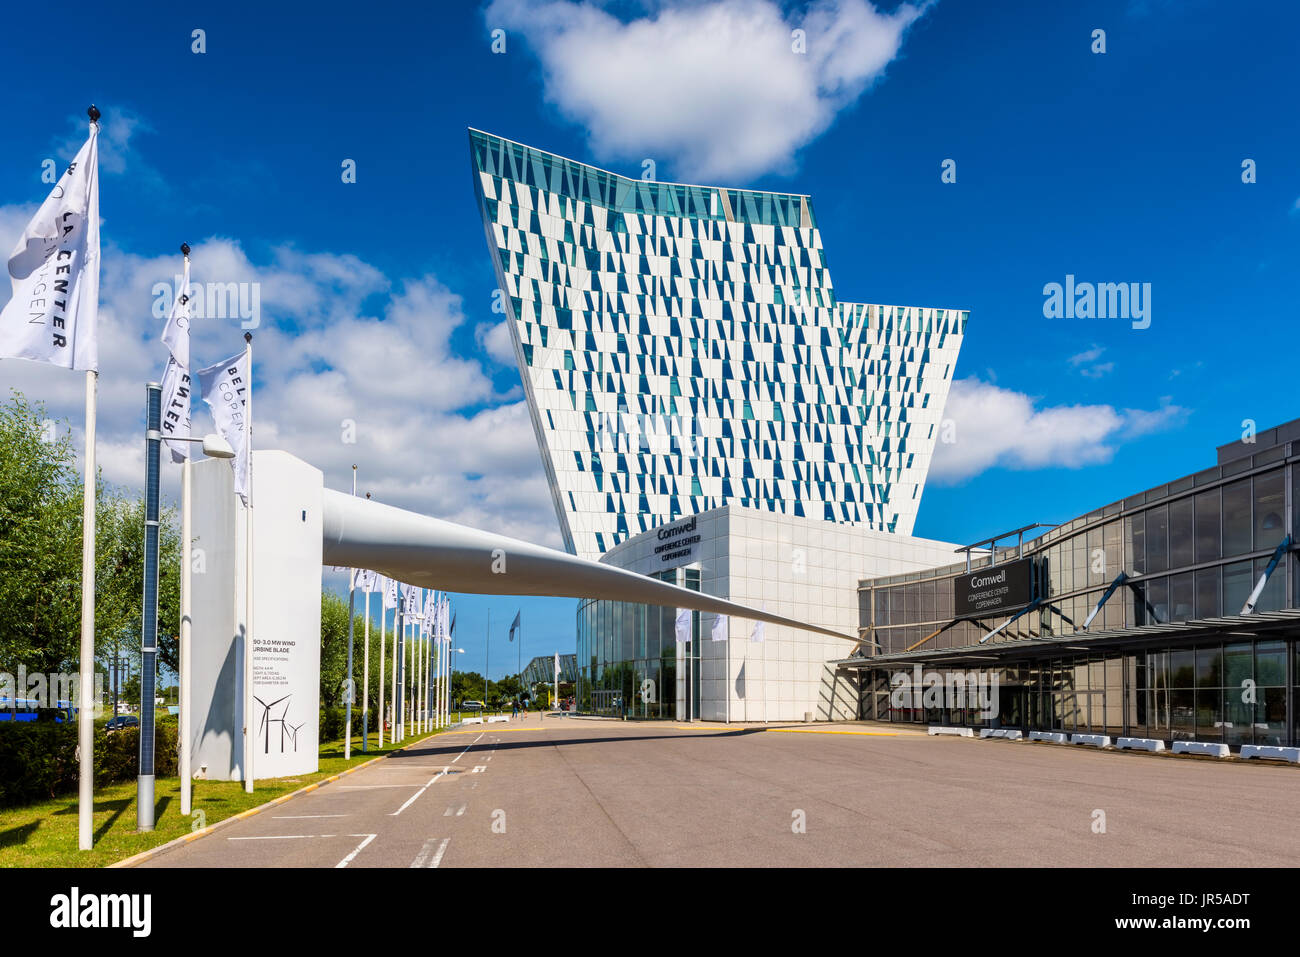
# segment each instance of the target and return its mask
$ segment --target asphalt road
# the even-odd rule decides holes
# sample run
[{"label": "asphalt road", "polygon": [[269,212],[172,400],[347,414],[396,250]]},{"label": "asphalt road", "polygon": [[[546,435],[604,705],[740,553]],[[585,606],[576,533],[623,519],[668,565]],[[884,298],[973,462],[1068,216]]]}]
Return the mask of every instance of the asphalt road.
[{"label": "asphalt road", "polygon": [[1099,753],[1086,748],[926,736],[911,729],[888,735],[881,726],[725,726],[616,722],[532,716],[526,723],[494,724],[439,734],[354,774],[153,858],[145,867],[788,866],[1292,866],[1300,857],[1300,828],[1295,811],[1300,769],[1126,753]]}]

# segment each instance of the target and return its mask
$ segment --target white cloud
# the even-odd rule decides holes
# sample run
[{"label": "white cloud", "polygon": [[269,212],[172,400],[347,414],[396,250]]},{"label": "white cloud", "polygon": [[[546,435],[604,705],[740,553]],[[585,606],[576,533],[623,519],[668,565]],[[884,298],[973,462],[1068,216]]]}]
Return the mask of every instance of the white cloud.
[{"label": "white cloud", "polygon": [[1095,362],[1105,351],[1104,347],[1094,345],[1089,349],[1070,357],[1068,361],[1073,366],[1078,366]]},{"label": "white cloud", "polygon": [[1109,405],[1081,405],[1038,408],[1035,398],[970,377],[953,382],[945,410],[945,418],[952,420],[954,442],[937,442],[929,476],[937,484],[955,484],[993,467],[1027,470],[1062,467],[1076,468],[1109,462],[1122,442],[1171,426],[1185,417],[1185,410],[1166,401],[1156,410],[1117,409]]},{"label": "white cloud", "polygon": [[[625,22],[593,4],[568,0],[492,0],[484,14],[487,26],[523,35],[542,63],[546,99],[588,132],[592,149],[602,158],[673,160],[673,177],[693,181],[741,181],[764,173],[791,169],[796,151],[825,131],[840,111],[853,105],[899,53],[905,31],[929,6],[906,4],[886,15],[864,0],[814,0],[802,17],[785,15],[772,0],[713,0],[660,6],[651,14]],[[793,52],[792,30],[804,30],[806,53]]]},{"label": "white cloud", "polygon": [[1068,358],[1069,364],[1077,369],[1081,375],[1090,378],[1100,378],[1114,370],[1115,366],[1114,361],[1101,363],[1097,361],[1105,352],[1105,348],[1094,344],[1091,348]]},{"label": "white cloud", "polygon": [[507,324],[508,320],[503,320],[495,323],[480,323],[475,330],[475,336],[477,344],[496,361],[504,365],[515,365],[515,358],[514,347],[509,328]]},{"label": "white cloud", "polygon": [[[253,262],[235,240],[216,238],[192,245],[192,282],[259,282],[262,322],[254,331],[255,447],[284,449],[323,469],[328,487],[350,489],[352,463],[359,465],[359,488],[377,500],[553,546],[562,544],[529,417],[514,391],[499,395],[478,358],[456,355],[449,347],[452,331],[468,322],[460,298],[430,275],[393,283],[378,269],[354,256],[304,252],[289,246],[272,249],[266,262]],[[98,458],[108,481],[135,489],[142,485],[144,384],[160,377],[166,353],[158,339],[164,320],[153,315],[155,283],[170,283],[180,267],[179,252],[149,259],[106,247],[101,281]],[[83,377],[35,363],[4,359],[0,364],[0,400],[14,387],[46,404],[53,416],[69,420],[79,448],[82,441]],[[238,319],[195,319],[191,345],[196,368],[237,352],[244,345]],[[0,207],[0,251],[9,250],[27,221],[15,207]],[[194,400],[194,430],[200,433],[213,428],[207,406]],[[163,466],[170,493],[175,495],[177,469]],[[355,445],[344,441],[344,420],[355,422]]]}]

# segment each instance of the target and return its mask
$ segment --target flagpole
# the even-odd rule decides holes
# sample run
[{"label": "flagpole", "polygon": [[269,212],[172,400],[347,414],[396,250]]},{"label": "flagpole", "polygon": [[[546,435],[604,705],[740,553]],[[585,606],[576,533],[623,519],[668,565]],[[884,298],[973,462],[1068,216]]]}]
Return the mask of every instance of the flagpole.
[{"label": "flagpole", "polygon": [[725,718],[725,723],[730,724],[730,710],[731,700],[734,688],[730,672],[731,661],[730,648],[731,640],[730,636],[731,632],[730,623],[730,618],[728,622],[727,637],[725,650],[726,654],[726,684],[725,689],[726,695]]},{"label": "flagpole", "polygon": [[[353,658],[355,602],[355,584],[356,574],[355,569],[350,569],[350,576],[347,664],[346,686],[347,691],[345,725],[345,760],[350,760],[351,749],[352,701],[354,694]],[[354,463],[352,467],[352,497],[356,497],[356,485],[357,467]]]},{"label": "flagpole", "polygon": [[399,650],[400,646],[399,635],[401,616],[401,588],[400,583],[395,582],[394,587],[395,600],[394,615],[394,652],[391,679],[390,707],[392,714],[389,738],[390,744],[395,743],[397,739],[398,729],[398,674],[400,670]]},{"label": "flagpole", "polygon": [[245,536],[246,557],[245,606],[244,714],[245,720],[244,747],[244,789],[246,793],[254,793],[254,742],[255,730],[253,726],[254,672],[253,668],[254,624],[254,585],[253,562],[254,557],[253,486],[253,452],[251,440],[251,427],[253,392],[252,385],[252,333],[245,331],[245,367],[248,380],[246,384],[244,417],[246,464],[246,490],[247,502],[245,510],[246,531]]},{"label": "flagpole", "polygon": [[[416,667],[413,677],[413,685],[415,690],[416,706],[415,710],[416,734],[422,734],[424,730],[423,677],[424,656],[423,620],[423,615],[420,622],[416,627],[417,640],[415,649]],[[427,603],[428,599],[426,591],[422,604]]]},{"label": "flagpole", "polygon": [[485,634],[485,674],[484,678],[485,682],[484,693],[485,697],[483,702],[485,712],[488,706],[488,687],[490,668],[490,608],[488,609],[487,624]]},{"label": "flagpole", "polygon": [[379,746],[382,751],[384,744],[384,728],[385,718],[384,699],[386,628],[386,615],[385,598],[387,579],[385,579],[385,587],[379,590],[380,598],[381,639],[380,644],[380,673],[378,687],[378,718],[379,722],[378,735]]},{"label": "flagpole", "polygon": [[[369,675],[369,641],[370,619],[369,614],[370,590],[365,591],[365,609],[363,663],[363,700],[362,704],[363,732],[362,749],[363,753],[368,753],[368,697]],[[372,580],[368,583],[373,587],[374,581]]]},{"label": "flagpole", "polygon": [[[420,701],[422,728],[426,734],[430,728],[428,704],[429,686],[430,648],[428,637],[428,621],[426,612],[422,629],[421,648],[421,669],[420,676],[421,682]],[[426,597],[426,604],[436,598],[436,591],[431,590]]]},{"label": "flagpole", "polygon": [[402,669],[402,736],[404,740],[414,732],[411,695],[412,665],[412,657],[413,643],[411,622],[404,617]]},{"label": "flagpole", "polygon": [[[78,717],[79,765],[78,833],[80,850],[91,850],[93,845],[93,779],[94,775],[93,744],[94,721],[93,706],[88,707],[94,678],[95,566],[95,536],[96,522],[95,471],[97,372],[88,369],[85,378],[85,428],[86,444],[84,462],[81,637],[80,648],[80,699]],[[99,114],[92,105],[91,112],[92,127]]]},{"label": "flagpole", "polygon": [[[79,767],[78,842],[79,850],[90,850],[93,846],[94,705],[86,706],[93,695],[94,666],[95,580],[95,511],[97,371],[90,369],[85,374],[85,442],[83,493],[82,595],[79,676],[80,700],[78,714]],[[101,112],[92,104],[87,110],[90,136],[96,135]],[[98,219],[97,185],[94,190],[96,208],[90,212]],[[90,175],[97,176],[97,170],[92,170]],[[98,232],[98,221],[92,226]]]},{"label": "flagpole", "polygon": [[[191,485],[191,456],[188,451],[182,465],[182,545],[180,585],[179,684],[179,738],[178,771],[180,778],[180,812],[182,816],[190,816],[192,812],[191,672],[192,528]],[[190,247],[184,242],[181,247],[187,277]],[[188,295],[188,285],[179,294]],[[188,365],[184,372],[189,376],[190,370]],[[191,396],[193,389],[193,379],[191,378]]]}]

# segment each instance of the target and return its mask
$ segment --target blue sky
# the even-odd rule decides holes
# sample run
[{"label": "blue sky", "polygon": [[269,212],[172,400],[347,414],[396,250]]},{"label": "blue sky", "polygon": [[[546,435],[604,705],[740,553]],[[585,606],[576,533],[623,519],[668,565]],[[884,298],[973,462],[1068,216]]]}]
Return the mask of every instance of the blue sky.
[{"label": "blue sky", "polygon": [[[1214,447],[1239,437],[1246,418],[1265,428],[1300,415],[1288,374],[1300,292],[1300,134],[1294,54],[1300,11],[1293,3],[1103,2],[1085,4],[936,2],[920,10],[884,3],[876,16],[859,0],[781,7],[759,0],[591,6],[502,0],[369,11],[349,3],[91,6],[10,9],[0,47],[0,103],[7,129],[0,161],[0,245],[10,244],[48,187],[39,180],[43,158],[63,166],[84,134],[84,107],[93,100],[106,114],[101,146],[105,333],[120,331],[121,347],[104,349],[101,457],[111,480],[138,485],[139,387],[164,360],[149,316],[151,285],[177,271],[180,240],[195,245],[195,278],[261,281],[268,349],[259,410],[267,437],[324,467],[331,486],[346,487],[350,462],[362,458],[361,484],[384,500],[556,545],[559,538],[518,386],[490,307],[494,280],[471,188],[466,128],[473,126],[637,177],[650,157],[660,178],[811,193],[837,294],[848,300],[964,308],[972,313],[949,405],[959,441],[939,453],[915,534],[964,543],[1035,521],[1055,522],[1213,463]],[[466,663],[479,669],[488,608],[492,608],[494,676],[515,665],[504,633],[517,608],[524,607],[524,658],[573,648],[573,602],[462,597],[456,600]],[[1079,281],[1151,283],[1151,327],[1118,320],[1044,318],[1043,287],[1073,274]],[[77,422],[79,383],[57,371],[0,364],[0,388],[17,385]],[[806,29],[813,81],[756,57],[752,33],[762,25]],[[216,322],[196,343],[196,355],[214,361],[238,348],[238,328]],[[353,447],[338,440],[340,420],[355,418],[363,438]],[[342,160],[356,160],[357,183],[341,183]],[[191,53],[193,29],[206,30],[206,53]],[[956,183],[940,182],[943,160],[956,161]],[[506,53],[490,51],[494,28],[505,29]],[[1091,53],[1093,30],[1106,31],[1106,53]],[[1257,182],[1242,183],[1243,160],[1255,160]],[[59,34],[58,53],[36,38]],[[620,76],[599,76],[605,56]]]}]

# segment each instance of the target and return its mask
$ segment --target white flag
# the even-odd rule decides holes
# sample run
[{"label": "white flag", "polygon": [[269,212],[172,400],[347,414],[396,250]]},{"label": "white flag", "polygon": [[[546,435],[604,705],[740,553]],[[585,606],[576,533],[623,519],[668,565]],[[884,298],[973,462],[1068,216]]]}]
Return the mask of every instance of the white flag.
[{"label": "white flag", "polygon": [[435,628],[441,603],[441,596],[436,590],[432,590],[429,594],[424,608],[423,619],[426,633],[432,633]]},{"label": "white flag", "polygon": [[356,573],[356,587],[366,593],[372,593],[378,590],[378,580],[380,577],[377,573],[371,570],[358,570]]},{"label": "white flag", "polygon": [[95,123],[85,144],[29,223],[7,261],[13,294],[0,313],[0,358],[20,358],[46,362],[66,369],[97,371],[97,321],[100,261],[97,142],[98,127]]},{"label": "white flag", "polygon": [[753,624],[755,625],[751,634],[750,641],[756,643],[762,643],[764,639],[765,622],[758,621]]},{"label": "white flag", "polygon": [[420,617],[421,631],[422,635],[426,637],[431,633],[434,619],[437,600],[437,594],[436,590],[430,590],[426,595]]},{"label": "white flag", "polygon": [[[177,361],[174,356],[169,355],[162,382],[161,404],[161,431],[164,436],[189,437],[191,429],[190,397],[191,389],[191,378],[187,369]],[[186,461],[190,454],[190,442],[166,442],[173,462],[178,463]]]},{"label": "white flag", "polygon": [[198,375],[204,401],[209,405],[218,430],[236,453],[232,463],[235,479],[235,491],[244,504],[248,506],[248,464],[249,452],[245,438],[245,413],[248,383],[247,352],[240,352],[225,361],[199,371]]},{"label": "white flag", "polygon": [[395,579],[384,577],[382,587],[383,595],[383,607],[386,609],[396,609],[398,604],[398,586]]},{"label": "white flag", "polygon": [[678,609],[675,625],[675,632],[676,642],[681,643],[685,643],[690,641],[692,626],[692,612],[688,609]]},{"label": "white flag", "polygon": [[556,681],[558,682],[560,674],[560,662],[558,652],[556,652],[554,658],[554,673]]},{"label": "white flag", "polygon": [[728,630],[728,616],[724,615],[720,615],[715,618],[712,628],[711,639],[715,642],[726,641],[729,635]]},{"label": "white flag", "polygon": [[[189,438],[191,431],[190,323],[189,290],[190,262],[185,257],[182,286],[173,303],[161,339],[170,352],[162,383],[162,432],[165,437],[172,435]],[[173,463],[185,462],[190,456],[190,442],[167,442]]]},{"label": "white flag", "polygon": [[404,617],[408,623],[417,618],[420,613],[420,607],[419,590],[413,586],[408,586],[403,597],[403,613]]}]

